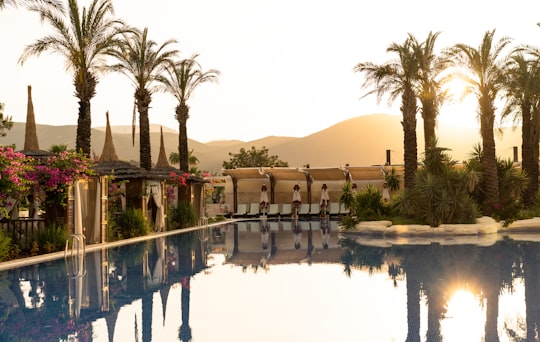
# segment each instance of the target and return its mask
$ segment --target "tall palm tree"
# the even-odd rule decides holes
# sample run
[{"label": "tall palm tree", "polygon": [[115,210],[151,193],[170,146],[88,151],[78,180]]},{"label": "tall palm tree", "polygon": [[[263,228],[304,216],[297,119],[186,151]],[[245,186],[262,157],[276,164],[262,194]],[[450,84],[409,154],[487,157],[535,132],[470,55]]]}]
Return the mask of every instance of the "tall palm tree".
[{"label": "tall palm tree", "polygon": [[461,75],[468,85],[465,89],[465,94],[473,94],[477,99],[483,152],[481,161],[484,174],[482,185],[485,196],[483,206],[484,214],[489,215],[493,213],[494,207],[499,201],[499,189],[497,173],[497,167],[496,150],[494,136],[494,127],[496,107],[494,103],[504,83],[504,60],[503,51],[511,42],[511,38],[503,37],[498,42],[494,41],[495,30],[486,32],[478,49],[465,44],[456,44],[449,53],[456,65],[465,68],[470,74]]},{"label": "tall palm tree", "polygon": [[113,18],[114,12],[112,0],[93,0],[88,8],[84,7],[80,12],[77,0],[68,0],[68,9],[65,14],[46,2],[36,2],[28,8],[38,13],[43,21],[47,22],[52,27],[53,31],[25,48],[19,61],[22,65],[31,56],[37,56],[46,51],[61,54],[65,59],[68,70],[73,71],[73,81],[75,88],[75,95],[79,101],[78,123],[76,137],[76,150],[90,156],[91,146],[91,111],[90,104],[91,100],[96,94],[96,88],[98,81],[97,75],[105,65],[104,58],[119,41],[120,35],[128,29],[122,21]]},{"label": "tall palm tree", "polygon": [[398,96],[401,96],[401,110],[403,119],[402,123],[404,135],[404,161],[405,165],[404,176],[404,188],[411,188],[414,182],[415,174],[417,167],[417,140],[416,131],[417,95],[415,92],[415,85],[417,84],[419,72],[419,64],[414,49],[414,45],[410,35],[403,44],[392,43],[387,49],[388,52],[396,54],[397,58],[380,65],[369,62],[359,63],[352,69],[356,72],[361,72],[365,74],[366,78],[362,86],[364,88],[373,87],[363,97],[372,94],[376,94],[379,101],[384,95],[389,94],[389,103],[393,102]]},{"label": "tall palm tree", "polygon": [[220,71],[215,69],[211,69],[207,71],[203,71],[200,65],[196,60],[198,56],[196,53],[189,58],[170,65],[167,69],[166,76],[160,80],[165,90],[173,95],[177,99],[178,103],[175,112],[175,116],[179,124],[179,148],[180,170],[185,171],[189,171],[189,156],[187,132],[187,121],[189,117],[189,106],[186,104],[195,89],[202,84],[208,82],[217,82],[220,75]]},{"label": "tall palm tree", "polygon": [[150,138],[149,109],[153,93],[157,90],[156,85],[157,80],[161,78],[166,66],[173,63],[173,59],[179,51],[170,47],[177,42],[171,39],[158,46],[156,42],[148,38],[148,28],[144,28],[142,32],[138,30],[124,34],[124,40],[113,53],[117,63],[109,67],[113,70],[125,74],[131,81],[135,88],[135,105],[139,114],[140,144],[140,166],[147,170],[151,170],[151,153]]},{"label": "tall palm tree", "polygon": [[524,203],[528,205],[532,204],[538,189],[539,168],[538,164],[539,152],[540,126],[540,51],[534,48],[520,48],[512,53],[506,67],[506,72],[505,93],[506,103],[502,113],[503,118],[513,114],[514,116],[514,121],[521,121],[522,125],[522,163],[523,169],[528,176],[528,185],[523,195]]},{"label": "tall palm tree", "polygon": [[441,83],[438,78],[448,65],[447,59],[442,56],[437,55],[434,50],[436,41],[441,32],[430,32],[424,42],[420,43],[416,40],[414,36],[409,35],[416,57],[416,59],[419,64],[419,80],[417,92],[419,100],[421,104],[421,112],[424,123],[424,133],[425,151],[435,146],[436,136],[435,130],[437,118],[441,104],[446,99],[446,92],[441,89]]},{"label": "tall palm tree", "polygon": [[19,5],[25,6],[26,7],[34,5],[38,3],[45,4],[56,7],[61,8],[62,4],[60,0],[0,0],[0,10],[9,6],[16,7]]}]

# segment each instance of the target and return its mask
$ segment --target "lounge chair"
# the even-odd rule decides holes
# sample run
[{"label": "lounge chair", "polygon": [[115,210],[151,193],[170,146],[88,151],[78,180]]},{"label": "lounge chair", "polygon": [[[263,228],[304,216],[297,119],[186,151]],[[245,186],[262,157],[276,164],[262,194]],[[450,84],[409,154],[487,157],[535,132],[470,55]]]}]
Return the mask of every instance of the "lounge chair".
[{"label": "lounge chair", "polygon": [[310,216],[312,217],[316,216],[320,216],[321,213],[320,204],[316,203],[312,203],[311,205],[310,212]]},{"label": "lounge chair", "polygon": [[248,204],[243,203],[237,205],[237,209],[235,213],[234,212],[234,217],[242,217],[246,216],[248,210],[247,205]]},{"label": "lounge chair", "polygon": [[329,204],[328,211],[329,215],[332,216],[336,216],[340,214],[340,204],[337,202],[332,202]]},{"label": "lounge chair", "polygon": [[282,204],[282,207],[280,212],[280,216],[291,216],[292,214],[292,205],[289,203],[284,203],[286,204]]},{"label": "lounge chair", "polygon": [[310,204],[304,203],[302,203],[298,211],[298,216],[308,216],[310,212]]},{"label": "lounge chair", "polygon": [[279,215],[279,204],[275,203],[273,203],[269,205],[268,209],[267,216],[275,216]]},{"label": "lounge chair", "polygon": [[251,203],[247,213],[248,218],[249,217],[255,217],[259,215],[260,213],[260,204],[256,202],[252,202],[254,203]]}]

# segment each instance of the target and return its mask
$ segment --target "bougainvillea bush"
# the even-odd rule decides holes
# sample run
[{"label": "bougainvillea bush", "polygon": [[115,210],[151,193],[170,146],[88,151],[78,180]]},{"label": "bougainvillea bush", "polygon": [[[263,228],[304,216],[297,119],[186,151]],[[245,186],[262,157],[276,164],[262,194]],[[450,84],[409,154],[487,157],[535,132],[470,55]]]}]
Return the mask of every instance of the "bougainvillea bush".
[{"label": "bougainvillea bush", "polygon": [[94,174],[93,167],[96,162],[80,153],[64,151],[56,155],[49,157],[44,161],[35,162],[32,170],[27,173],[27,178],[33,182],[35,193],[45,193],[46,197],[44,203],[47,205],[66,205],[66,199],[69,186],[78,179],[85,179]]},{"label": "bougainvillea bush", "polygon": [[4,147],[0,146],[0,217],[8,216],[8,208],[11,208],[16,200],[18,198],[29,191],[32,185],[31,181],[25,176],[32,168],[32,159],[19,152],[15,152],[12,147]]}]

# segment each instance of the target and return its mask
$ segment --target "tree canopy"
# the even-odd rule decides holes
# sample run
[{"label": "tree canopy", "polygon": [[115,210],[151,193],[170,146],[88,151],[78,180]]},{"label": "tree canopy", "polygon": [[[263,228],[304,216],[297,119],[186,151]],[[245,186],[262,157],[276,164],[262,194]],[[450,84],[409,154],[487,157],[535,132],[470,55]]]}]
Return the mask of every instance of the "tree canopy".
[{"label": "tree canopy", "polygon": [[289,167],[288,162],[280,160],[278,156],[274,155],[269,156],[269,149],[264,146],[259,150],[252,146],[250,150],[246,150],[244,147],[240,149],[239,153],[234,154],[229,151],[230,161],[223,161],[223,168],[228,169],[238,168],[243,167]]},{"label": "tree canopy", "polygon": [[4,116],[3,110],[4,108],[4,104],[0,102],[0,136],[2,136],[2,137],[6,135],[6,130],[10,130],[11,129],[13,125],[12,118],[9,116]]}]

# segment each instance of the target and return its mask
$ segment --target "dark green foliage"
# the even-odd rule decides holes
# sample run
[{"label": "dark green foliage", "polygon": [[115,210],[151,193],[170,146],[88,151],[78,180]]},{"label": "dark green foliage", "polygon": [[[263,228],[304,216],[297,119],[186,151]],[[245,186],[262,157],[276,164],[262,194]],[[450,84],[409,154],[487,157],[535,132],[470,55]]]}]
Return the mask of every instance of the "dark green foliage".
[{"label": "dark green foliage", "polygon": [[115,235],[120,239],[130,238],[147,235],[150,230],[147,221],[142,212],[142,210],[128,207],[125,212],[118,215],[115,219],[116,223],[113,228],[114,237]]},{"label": "dark green foliage", "polygon": [[351,182],[347,181],[342,185],[341,190],[342,191],[339,199],[339,203],[344,205],[346,209],[347,208],[351,208],[354,202],[354,193],[352,190]]},{"label": "dark green foliage", "polygon": [[478,205],[469,193],[470,185],[470,179],[465,170],[455,167],[455,163],[446,153],[444,148],[433,147],[426,151],[422,169],[416,172],[414,186],[404,191],[396,201],[396,205],[402,215],[416,218],[423,223],[436,227],[444,223],[474,223],[479,214]]},{"label": "dark green foliage", "polygon": [[68,236],[67,229],[65,225],[59,225],[54,223],[48,225],[44,230],[39,232],[36,237],[36,241],[38,245],[39,249],[39,254],[50,253],[60,251],[64,249]]},{"label": "dark green foliage", "polygon": [[376,220],[381,219],[384,213],[384,207],[382,203],[382,195],[379,189],[374,187],[369,183],[364,190],[358,192],[354,197],[354,203],[351,209],[351,211],[355,217],[356,216],[358,220]]},{"label": "dark green foliage", "polygon": [[244,148],[241,148],[239,153],[235,154],[229,152],[229,156],[231,157],[229,162],[225,161],[223,163],[223,168],[228,169],[238,168],[245,167],[288,167],[288,162],[282,161],[277,158],[279,157],[274,155],[270,156],[268,154],[269,150],[264,146],[259,151],[252,145],[251,150],[246,151]]},{"label": "dark green foliage", "polygon": [[185,201],[180,201],[178,204],[178,208],[172,210],[170,217],[171,224],[169,226],[170,229],[174,229],[190,227],[196,225],[196,219],[195,212],[193,206],[189,202]]},{"label": "dark green foliage", "polygon": [[390,171],[391,172],[386,172],[384,177],[385,179],[386,184],[387,183],[390,190],[390,191],[394,192],[399,190],[401,185],[401,182],[396,170],[393,166]]},{"label": "dark green foliage", "polygon": [[12,117],[10,116],[4,116],[3,110],[4,108],[4,104],[0,102],[0,136],[2,136],[2,137],[6,135],[6,130],[10,130],[13,126]]},{"label": "dark green foliage", "polygon": [[2,231],[0,231],[0,261],[4,261],[8,260],[12,257],[13,249],[11,242],[11,238],[8,236]]}]

